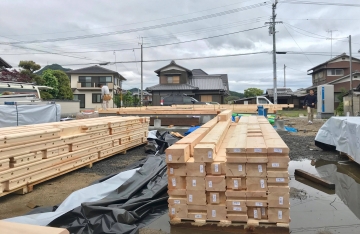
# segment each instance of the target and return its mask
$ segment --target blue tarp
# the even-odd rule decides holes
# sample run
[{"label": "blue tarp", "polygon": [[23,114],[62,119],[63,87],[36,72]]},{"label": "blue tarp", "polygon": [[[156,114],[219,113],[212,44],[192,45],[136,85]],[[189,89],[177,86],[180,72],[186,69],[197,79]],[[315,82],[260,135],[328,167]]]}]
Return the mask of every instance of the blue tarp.
[{"label": "blue tarp", "polygon": [[194,127],[190,127],[187,132],[184,133],[185,136],[189,135],[191,133],[200,127],[201,126],[196,126]]},{"label": "blue tarp", "polygon": [[[290,127],[286,126],[285,125],[285,130],[289,132],[297,132],[299,131],[295,128]],[[275,127],[274,125],[274,129],[277,129],[276,125]]]}]

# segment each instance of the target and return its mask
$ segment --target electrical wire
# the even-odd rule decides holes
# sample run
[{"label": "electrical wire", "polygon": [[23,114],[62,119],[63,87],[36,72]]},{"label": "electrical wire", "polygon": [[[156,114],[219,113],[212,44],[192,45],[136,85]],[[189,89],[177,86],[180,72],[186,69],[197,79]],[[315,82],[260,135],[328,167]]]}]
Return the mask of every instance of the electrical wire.
[{"label": "electrical wire", "polygon": [[233,9],[224,11],[203,16],[188,19],[177,21],[156,25],[132,29],[128,29],[124,30],[105,33],[91,34],[79,36],[61,38],[57,38],[40,40],[22,41],[14,42],[8,43],[10,42],[0,42],[0,44],[6,45],[23,44],[29,44],[40,43],[53,42],[62,41],[77,40],[82,39],[99,37],[115,35],[148,30],[161,28],[179,25],[181,24],[190,23],[198,21],[210,19],[219,17],[244,11],[268,5],[271,3],[263,2],[265,3],[261,3],[247,6]]},{"label": "electrical wire", "polygon": [[353,4],[339,3],[323,2],[305,1],[294,0],[290,0],[288,1],[280,1],[279,3],[296,4],[301,4],[318,5],[324,5],[328,6],[330,5],[335,6],[339,6],[356,7],[360,7],[360,4]]},{"label": "electrical wire", "polygon": [[172,19],[176,17],[180,17],[208,11],[212,10],[240,4],[245,2],[252,1],[254,0],[244,0],[239,2],[231,4],[221,6],[207,9],[199,11],[189,13],[185,14],[162,18],[149,20],[125,24],[111,26],[101,27],[96,27],[83,30],[76,30],[66,31],[51,33],[30,34],[14,35],[4,35],[7,36],[23,36],[38,35],[57,34],[61,34],[71,32],[77,32],[90,30],[108,28],[117,27],[131,25],[143,23],[146,23],[156,21],[168,19]]},{"label": "electrical wire", "polygon": [[[174,45],[192,42],[204,40],[221,37],[224,36],[232,35],[244,32],[246,32],[263,28],[268,27],[266,26],[263,26],[259,27],[243,30],[235,32],[218,35],[195,39],[191,40],[175,42],[173,43],[163,44],[151,46],[142,47],[145,48],[153,48],[165,46]],[[90,53],[105,52],[120,51],[124,51],[137,50],[141,48],[126,48],[128,49],[124,49],[114,50],[115,49],[110,50],[106,50],[86,51],[82,51],[74,52],[70,51],[64,52],[63,53],[75,54],[80,53]],[[3,54],[6,55],[22,55],[18,53],[19,54]]]}]

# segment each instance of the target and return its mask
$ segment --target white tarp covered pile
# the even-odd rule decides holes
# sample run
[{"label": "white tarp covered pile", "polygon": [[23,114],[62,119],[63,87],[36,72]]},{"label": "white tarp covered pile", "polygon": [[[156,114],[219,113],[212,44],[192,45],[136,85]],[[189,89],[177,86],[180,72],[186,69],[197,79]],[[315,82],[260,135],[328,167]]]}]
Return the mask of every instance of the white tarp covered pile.
[{"label": "white tarp covered pile", "polygon": [[356,162],[360,164],[360,117],[333,117],[326,121],[325,123],[319,130],[316,136],[315,140],[322,143],[335,146],[337,151],[340,151],[345,153],[352,157]]},{"label": "white tarp covered pile", "polygon": [[61,113],[61,106],[58,104],[46,104],[44,105],[0,105],[0,127],[8,127],[19,126],[23,125],[36,124],[60,121]]}]

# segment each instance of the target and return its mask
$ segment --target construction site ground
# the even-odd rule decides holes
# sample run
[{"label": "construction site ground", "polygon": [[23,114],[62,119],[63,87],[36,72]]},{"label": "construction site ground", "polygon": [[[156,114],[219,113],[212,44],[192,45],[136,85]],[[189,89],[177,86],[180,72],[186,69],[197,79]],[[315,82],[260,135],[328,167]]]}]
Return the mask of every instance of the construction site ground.
[{"label": "construction site ground", "polygon": [[[60,204],[66,197],[74,191],[80,189],[105,176],[116,172],[134,162],[142,159],[146,156],[143,145],[134,149],[130,150],[124,155],[118,155],[99,162],[94,164],[92,168],[83,168],[35,186],[33,192],[24,195],[10,194],[0,198],[0,219],[3,219],[26,214],[27,212],[32,211],[30,207],[39,206],[51,206]],[[300,130],[298,133],[280,132],[279,133],[290,149],[290,154],[291,162],[289,167],[289,171],[292,178],[290,184],[292,198],[300,198],[295,206],[314,206],[313,210],[317,207],[312,202],[317,199],[321,202],[334,198],[321,194],[318,190],[309,187],[294,180],[294,169],[298,168],[309,171],[315,174],[314,169],[310,168],[313,160],[323,159],[332,161],[347,160],[335,152],[329,152],[323,151],[314,145],[314,140],[318,130],[326,120],[314,120],[314,124],[308,125],[306,117],[284,117],[285,125],[291,126]],[[331,229],[326,229],[327,223],[322,223],[318,219],[319,212],[306,212],[302,214],[291,213],[292,219],[290,227],[293,229],[292,233],[340,233]],[[167,215],[165,215],[147,227],[142,229],[139,233],[148,234],[155,234],[170,233]],[[330,219],[334,219],[339,212],[344,215],[349,213],[349,210],[340,199],[335,197],[335,201],[332,205],[336,207],[334,210],[323,212],[324,217]],[[313,218],[314,222],[318,221],[321,230],[306,230],[307,225],[299,218],[303,216]],[[347,232],[344,228],[341,233],[351,233],[353,226],[349,226]],[[308,199],[311,203],[301,203],[304,199]],[[181,129],[179,132],[183,134],[186,130]],[[294,204],[291,204],[291,210],[292,208]],[[360,221],[356,219],[359,225]],[[326,232],[322,232],[323,228]]]}]

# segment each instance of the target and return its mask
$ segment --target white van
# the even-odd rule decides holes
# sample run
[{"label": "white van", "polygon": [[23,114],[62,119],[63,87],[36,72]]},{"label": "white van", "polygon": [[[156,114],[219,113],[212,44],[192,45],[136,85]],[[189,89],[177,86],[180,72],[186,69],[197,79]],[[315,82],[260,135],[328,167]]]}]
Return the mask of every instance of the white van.
[{"label": "white van", "polygon": [[6,102],[24,102],[28,103],[33,102],[41,102],[41,97],[40,90],[45,90],[52,89],[51,87],[43,86],[38,86],[29,83],[11,82],[2,81],[1,83],[0,81],[0,105],[2,105]]}]

